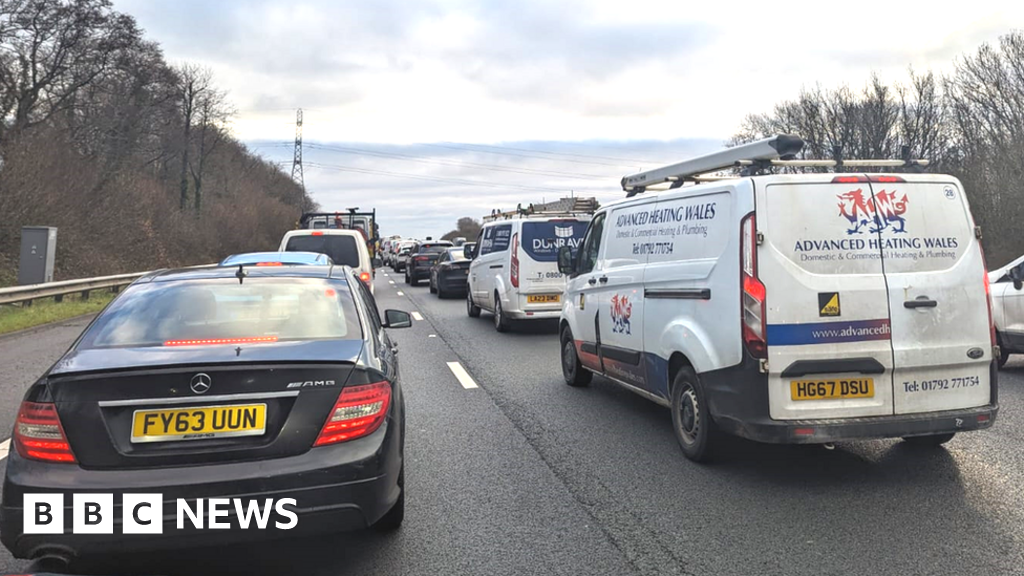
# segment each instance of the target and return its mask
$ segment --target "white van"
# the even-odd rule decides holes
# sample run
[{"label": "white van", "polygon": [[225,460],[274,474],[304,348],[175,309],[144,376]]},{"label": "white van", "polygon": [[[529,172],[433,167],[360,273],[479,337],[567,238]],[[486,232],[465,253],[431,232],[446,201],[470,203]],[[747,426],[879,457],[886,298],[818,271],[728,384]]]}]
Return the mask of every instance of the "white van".
[{"label": "white van", "polygon": [[[983,252],[961,183],[951,176],[914,173],[884,174],[828,173],[751,175],[680,187],[681,182],[740,163],[755,173],[809,162],[780,160],[797,152],[804,144],[798,138],[782,136],[622,179],[632,198],[602,208],[594,217],[578,252],[559,251],[559,268],[570,275],[560,321],[563,374],[568,384],[582,387],[596,372],[647,398],[671,408],[673,428],[686,456],[699,461],[709,457],[719,430],[766,443],[826,443],[854,439],[901,437],[918,444],[942,444],[957,432],[991,427],[997,413],[997,348],[993,332]],[[668,181],[673,188],[657,193],[644,189]],[[886,164],[847,161],[846,167]]]},{"label": "white van", "polygon": [[488,222],[482,228],[475,246],[467,250],[466,256],[472,259],[469,272],[467,295],[467,311],[470,317],[479,317],[481,309],[493,312],[495,328],[500,332],[508,331],[512,320],[558,318],[566,279],[558,270],[557,261],[558,249],[563,246],[575,248],[581,240],[591,214],[568,213],[560,215],[532,215]]},{"label": "white van", "polygon": [[1000,268],[989,273],[993,311],[993,318],[1000,351],[999,364],[1000,368],[1006,363],[1010,354],[1024,353],[1024,255]]},{"label": "white van", "polygon": [[374,294],[375,263],[372,259],[361,232],[349,229],[300,229],[287,232],[282,239],[279,251],[296,251],[321,253],[330,257],[336,265],[350,266]]}]

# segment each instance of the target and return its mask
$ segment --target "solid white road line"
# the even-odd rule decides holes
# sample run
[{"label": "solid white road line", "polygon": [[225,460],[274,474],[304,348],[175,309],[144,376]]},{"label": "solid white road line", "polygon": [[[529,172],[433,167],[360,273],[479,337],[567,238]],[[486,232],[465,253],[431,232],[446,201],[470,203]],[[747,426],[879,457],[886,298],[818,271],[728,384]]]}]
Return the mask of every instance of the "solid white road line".
[{"label": "solid white road line", "polygon": [[478,386],[474,380],[459,362],[447,362],[447,365],[463,387],[466,389],[478,388]]},{"label": "solid white road line", "polygon": [[0,442],[0,461],[4,460],[7,456],[9,451],[10,439]]},{"label": "solid white road line", "polygon": [[418,312],[414,311],[411,314],[414,319],[418,321],[422,321],[424,320],[423,316]]}]

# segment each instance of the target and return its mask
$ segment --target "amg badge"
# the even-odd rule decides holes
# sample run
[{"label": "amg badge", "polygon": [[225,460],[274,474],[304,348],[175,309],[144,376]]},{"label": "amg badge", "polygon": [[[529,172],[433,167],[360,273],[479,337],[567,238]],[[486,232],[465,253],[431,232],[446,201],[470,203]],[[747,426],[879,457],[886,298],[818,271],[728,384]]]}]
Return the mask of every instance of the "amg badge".
[{"label": "amg badge", "polygon": [[287,384],[287,388],[291,389],[296,388],[312,387],[331,386],[335,385],[335,380],[317,380],[315,381],[306,381],[292,382]]}]

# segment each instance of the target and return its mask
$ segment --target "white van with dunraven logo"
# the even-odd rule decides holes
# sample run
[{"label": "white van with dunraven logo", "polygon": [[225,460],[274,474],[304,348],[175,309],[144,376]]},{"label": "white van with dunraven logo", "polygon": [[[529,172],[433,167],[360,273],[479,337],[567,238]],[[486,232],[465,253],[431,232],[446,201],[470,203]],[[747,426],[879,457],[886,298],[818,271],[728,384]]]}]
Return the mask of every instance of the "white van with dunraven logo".
[{"label": "white van with dunraven logo", "polygon": [[[979,238],[961,183],[951,176],[919,173],[925,161],[840,161],[843,168],[906,165],[901,173],[851,173],[763,174],[777,167],[808,163],[790,160],[804,145],[798,137],[780,136],[622,179],[629,198],[597,211],[577,252],[561,249],[558,268],[570,275],[561,312],[560,326],[563,375],[570,386],[586,385],[594,372],[671,409],[674,430],[686,456],[698,461],[709,457],[719,431],[773,443],[823,443],[864,438],[903,437],[914,443],[942,444],[957,432],[991,427],[997,413],[996,348],[988,296],[988,280]],[[745,175],[682,187],[684,181],[704,180],[698,175],[735,166],[745,167]],[[647,188],[669,182],[670,189],[656,193]]]},{"label": "white van with dunraven logo", "polygon": [[485,223],[475,245],[466,251],[466,256],[472,259],[469,271],[467,295],[467,311],[470,317],[478,317],[482,309],[493,313],[495,328],[500,332],[507,331],[514,320],[558,318],[565,284],[564,275],[559,272],[556,260],[559,248],[564,246],[574,248],[579,245],[590,218],[589,214],[569,213],[556,216],[544,215],[514,216]]}]

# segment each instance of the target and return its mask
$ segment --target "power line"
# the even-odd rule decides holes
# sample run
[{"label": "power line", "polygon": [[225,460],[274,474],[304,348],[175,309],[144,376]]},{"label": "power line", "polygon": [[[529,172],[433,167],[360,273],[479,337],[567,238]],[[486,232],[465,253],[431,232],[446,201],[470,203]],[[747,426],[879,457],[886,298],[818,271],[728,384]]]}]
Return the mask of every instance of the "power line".
[{"label": "power line", "polygon": [[616,161],[635,163],[637,162],[650,164],[663,163],[661,162],[653,162],[635,158],[626,158],[605,156],[580,154],[565,152],[559,152],[542,150],[504,146],[477,144],[467,144],[451,142],[444,142],[444,144],[472,147],[487,148],[501,150],[508,150],[533,153],[568,156],[580,158]]},{"label": "power line", "polygon": [[496,171],[534,175],[594,179],[606,179],[608,175],[574,173],[524,168],[519,168],[469,162],[420,157],[412,155],[389,152],[381,152],[358,148],[341,147],[311,144],[307,147],[314,149],[388,158],[392,158],[422,163]]},{"label": "power line", "polygon": [[348,166],[316,163],[310,162],[311,167],[338,171],[387,176],[420,180],[432,182],[504,189],[511,188],[534,191],[565,193],[566,189],[505,183],[493,183],[453,178],[429,176],[382,170],[371,169]]}]

